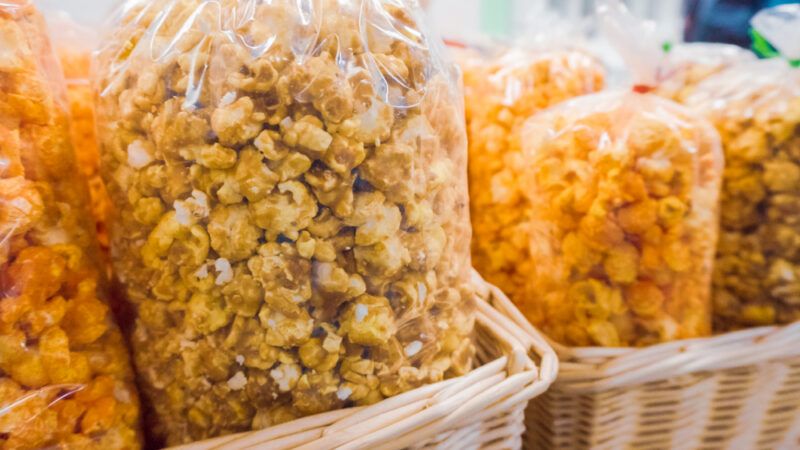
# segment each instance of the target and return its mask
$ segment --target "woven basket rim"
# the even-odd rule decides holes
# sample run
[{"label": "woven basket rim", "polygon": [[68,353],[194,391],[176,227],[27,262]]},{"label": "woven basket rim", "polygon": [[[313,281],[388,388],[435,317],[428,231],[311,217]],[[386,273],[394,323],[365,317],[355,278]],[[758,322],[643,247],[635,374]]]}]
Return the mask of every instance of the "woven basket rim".
[{"label": "woven basket rim", "polygon": [[[561,368],[554,386],[562,391],[577,392],[596,392],[639,385],[701,372],[716,371],[749,366],[781,359],[800,357],[800,321],[783,326],[767,326],[731,332],[710,337],[679,340],[640,348],[568,347],[546,338],[547,343],[555,350],[559,358]],[[489,285],[494,306],[505,314],[526,332],[541,335],[513,304],[504,293],[494,286]]]},{"label": "woven basket rim", "polygon": [[[275,449],[293,448],[302,449],[391,449],[400,448],[430,439],[443,432],[485,421],[526,406],[529,400],[544,393],[554,381],[558,372],[558,360],[555,352],[543,336],[534,329],[524,331],[510,319],[496,310],[479,295],[495,291],[479,277],[473,276],[476,290],[476,335],[478,340],[493,340],[487,343],[502,350],[503,355],[483,364],[465,375],[418,388],[384,400],[374,405],[337,410],[303,418],[261,430],[220,437],[176,447],[172,450],[227,450],[256,447]],[[521,435],[523,430],[510,430]]]}]

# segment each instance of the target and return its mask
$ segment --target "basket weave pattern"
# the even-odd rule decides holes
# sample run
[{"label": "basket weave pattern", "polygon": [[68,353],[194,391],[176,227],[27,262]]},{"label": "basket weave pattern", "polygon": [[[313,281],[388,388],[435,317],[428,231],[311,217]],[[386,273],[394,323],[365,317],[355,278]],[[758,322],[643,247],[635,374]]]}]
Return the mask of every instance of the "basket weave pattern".
[{"label": "basket weave pattern", "polygon": [[262,430],[222,437],[178,447],[182,450],[227,450],[251,448],[320,450],[337,449],[472,449],[516,449],[522,446],[525,427],[525,410],[529,400],[544,393],[556,377],[558,364],[555,353],[543,337],[536,332],[524,331],[489,305],[481,296],[493,291],[477,278],[478,288],[476,327],[477,359],[480,366],[466,375],[416,389],[369,406],[344,409],[304,418]]},{"label": "basket weave pattern", "polygon": [[[531,449],[688,449],[719,450],[765,449],[800,449],[800,322],[784,327],[763,327],[706,338],[677,341],[644,348],[568,348],[552,343],[561,362],[558,379],[548,392],[532,401],[526,415],[527,432],[525,446]],[[491,298],[495,307],[528,332],[536,331],[502,293],[493,290]]]}]

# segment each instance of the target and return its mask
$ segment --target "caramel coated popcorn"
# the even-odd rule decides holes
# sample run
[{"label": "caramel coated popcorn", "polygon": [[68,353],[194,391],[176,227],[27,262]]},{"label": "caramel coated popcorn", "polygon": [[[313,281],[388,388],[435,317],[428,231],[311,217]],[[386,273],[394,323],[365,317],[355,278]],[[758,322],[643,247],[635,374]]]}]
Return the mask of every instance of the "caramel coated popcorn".
[{"label": "caramel coated popcorn", "polygon": [[571,50],[531,52],[512,50],[493,58],[489,64],[481,57],[466,58],[462,65],[464,75],[467,127],[469,138],[469,170],[471,215],[474,237],[472,244],[473,265],[487,280],[499,287],[515,301],[524,301],[522,288],[536,263],[529,258],[527,249],[528,243],[525,230],[526,212],[520,174],[513,169],[524,159],[520,141],[520,131],[525,121],[537,112],[574,97],[599,91],[604,85],[604,71],[599,62],[583,52]]},{"label": "caramel coated popcorn", "polygon": [[89,217],[86,188],[78,174],[69,140],[67,106],[63,96],[63,82],[40,15],[25,1],[0,4],[0,449],[66,448],[97,449],[132,449],[140,447],[138,402],[125,346],[104,298],[105,282],[97,261],[98,253]]},{"label": "caramel coated popcorn", "polygon": [[721,232],[715,265],[713,289],[715,322],[715,331],[726,331],[744,327],[800,321],[800,168],[800,71],[790,68],[785,61],[758,61],[732,67],[699,85],[695,93],[687,99],[687,105],[707,115],[716,126],[721,136],[726,159],[721,201]]},{"label": "caramel coated popcorn", "polygon": [[722,157],[714,127],[675,104],[649,94],[607,93],[576,99],[532,118],[523,129],[524,158],[519,161],[527,221],[523,224],[531,268],[519,305],[529,318],[555,340],[573,346],[640,346],[670,340],[708,335],[711,330],[710,292],[711,263],[717,236],[717,202],[722,171]]},{"label": "caramel coated popcorn", "polygon": [[419,33],[414,10],[393,2],[322,1],[309,11],[288,0],[267,2],[180,0],[164,2],[137,2],[122,19],[101,56],[99,123],[104,176],[113,199],[112,260],[137,315],[132,344],[144,391],[154,411],[153,432],[171,445],[258,428],[333,409],[372,403],[422,385],[469,371],[474,351],[470,336],[473,325],[469,248],[470,231],[466,187],[466,149],[461,102],[453,69],[435,57],[425,36]]}]

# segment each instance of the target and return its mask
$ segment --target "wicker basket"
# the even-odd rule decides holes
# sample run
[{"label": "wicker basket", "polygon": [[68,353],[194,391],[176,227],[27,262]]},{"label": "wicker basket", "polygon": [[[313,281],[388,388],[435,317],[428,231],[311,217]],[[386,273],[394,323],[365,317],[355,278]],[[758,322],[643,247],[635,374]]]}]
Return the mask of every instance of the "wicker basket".
[{"label": "wicker basket", "polygon": [[[784,327],[763,327],[706,338],[677,341],[644,348],[569,348],[552,343],[561,361],[558,379],[547,393],[532,402],[526,414],[526,449],[732,449],[800,449],[800,322]],[[490,287],[492,304],[529,333],[537,333],[523,316],[499,290]]]},{"label": "wicker basket", "polygon": [[[356,407],[320,414],[262,430],[223,437],[178,447],[183,450],[263,448],[271,450],[288,449],[399,449],[403,448],[470,449],[517,449],[522,447],[526,406],[530,400],[546,391],[555,378],[558,364],[555,354],[544,338],[531,328],[525,332],[479,297],[477,301],[477,356],[481,366],[466,375],[416,389],[367,407]],[[480,292],[489,292],[489,287],[478,287]]]}]

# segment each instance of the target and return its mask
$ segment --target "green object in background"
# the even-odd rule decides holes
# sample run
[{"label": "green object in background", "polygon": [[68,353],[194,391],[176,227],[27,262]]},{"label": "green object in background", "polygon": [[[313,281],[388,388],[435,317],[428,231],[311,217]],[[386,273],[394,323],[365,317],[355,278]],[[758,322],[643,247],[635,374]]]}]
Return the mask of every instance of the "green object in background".
[{"label": "green object in background", "polygon": [[[760,57],[765,59],[772,58],[778,58],[782,57],[779,51],[772,46],[767,39],[754,29],[750,29],[749,33],[752,39],[752,43],[751,47],[754,53]],[[800,67],[800,60],[788,60],[789,64],[793,67]]]},{"label": "green object in background", "polygon": [[481,16],[481,20],[480,24],[482,32],[490,36],[497,37],[508,37],[512,30],[513,5],[511,0],[481,0],[480,10]]},{"label": "green object in background", "polygon": [[673,43],[670,41],[665,41],[662,45],[662,50],[664,53],[668,53],[671,51],[673,47]]}]

